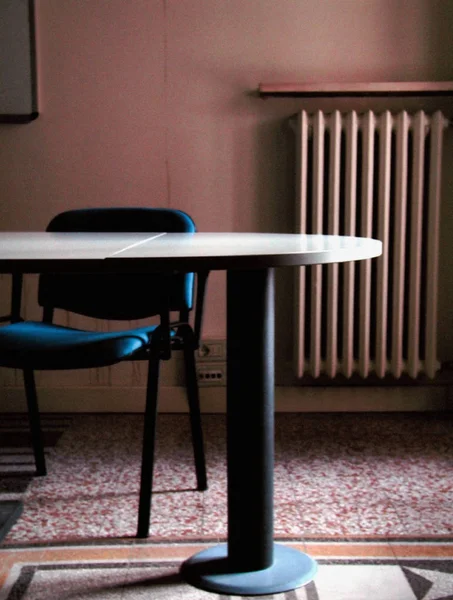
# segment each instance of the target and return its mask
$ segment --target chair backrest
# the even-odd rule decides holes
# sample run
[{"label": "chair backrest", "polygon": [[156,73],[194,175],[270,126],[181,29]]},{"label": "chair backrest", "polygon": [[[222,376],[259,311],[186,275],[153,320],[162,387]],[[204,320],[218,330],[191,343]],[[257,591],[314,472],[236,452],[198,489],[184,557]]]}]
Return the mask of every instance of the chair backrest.
[{"label": "chair backrest", "polygon": [[[187,319],[188,312],[193,308],[194,274],[157,274],[137,274],[41,274],[39,283],[38,300],[40,305],[44,307],[44,320],[50,320],[54,307],[91,317],[107,319],[128,320],[145,318],[171,311],[179,311],[183,320]],[[155,208],[94,208],[65,211],[53,218],[47,227],[47,231],[58,232],[166,232],[194,233],[196,229],[194,222],[187,214],[179,210]]]}]

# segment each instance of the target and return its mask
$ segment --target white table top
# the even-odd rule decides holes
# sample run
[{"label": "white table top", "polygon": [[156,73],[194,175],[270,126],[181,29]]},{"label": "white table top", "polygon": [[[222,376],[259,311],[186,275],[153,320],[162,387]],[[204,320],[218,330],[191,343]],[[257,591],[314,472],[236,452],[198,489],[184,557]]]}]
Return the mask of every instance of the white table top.
[{"label": "white table top", "polygon": [[96,259],[103,259],[127,247],[147,241],[163,234],[123,233],[82,233],[36,232],[0,232],[0,260],[17,260],[33,258],[43,260],[64,259],[75,258],[83,260]]},{"label": "white table top", "polygon": [[260,268],[320,264],[367,259],[379,256],[382,252],[382,242],[373,239],[354,237],[294,234],[230,233],[198,233],[192,234],[158,233],[60,233],[35,232],[0,232],[0,272],[78,271],[107,272],[124,271],[143,272],[157,270],[177,269],[190,271],[203,270],[219,270],[237,268]]}]

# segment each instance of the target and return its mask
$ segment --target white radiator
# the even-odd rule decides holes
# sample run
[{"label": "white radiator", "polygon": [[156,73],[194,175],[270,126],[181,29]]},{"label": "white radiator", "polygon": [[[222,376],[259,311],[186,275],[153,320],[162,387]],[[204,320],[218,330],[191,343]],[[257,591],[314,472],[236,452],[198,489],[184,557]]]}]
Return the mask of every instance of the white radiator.
[{"label": "white radiator", "polygon": [[364,114],[335,112],[328,114],[319,111],[312,115],[302,110],[297,119],[297,232],[375,237],[383,242],[383,256],[373,260],[298,269],[296,287],[295,352],[297,377],[308,375],[314,377],[358,374],[362,377],[391,375],[398,378],[405,374],[415,378],[421,373],[433,378],[439,367],[437,355],[437,309],[439,220],[443,130],[449,123],[439,111],[431,116],[421,111],[413,115],[404,111],[397,114],[368,112]]}]

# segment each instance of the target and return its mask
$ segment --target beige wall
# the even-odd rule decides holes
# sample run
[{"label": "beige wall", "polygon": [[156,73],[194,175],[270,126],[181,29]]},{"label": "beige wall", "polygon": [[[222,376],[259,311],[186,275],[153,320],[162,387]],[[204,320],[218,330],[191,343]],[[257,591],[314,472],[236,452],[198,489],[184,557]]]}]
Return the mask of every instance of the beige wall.
[{"label": "beige wall", "polygon": [[[261,100],[254,93],[260,81],[364,81],[453,79],[453,1],[441,0],[36,0],[37,40],[40,117],[30,125],[0,126],[0,184],[1,230],[42,230],[53,214],[66,208],[121,205],[168,206],[189,211],[202,231],[291,231],[293,194],[291,137],[285,120],[304,104],[299,100]],[[225,336],[224,297],[224,274],[216,274],[211,278],[205,333],[209,338]],[[448,314],[448,294],[441,299],[444,356],[450,352],[452,323]],[[279,336],[279,347],[285,360],[290,360],[291,334]],[[292,327],[286,311],[278,317],[280,326]],[[447,278],[452,266],[447,256],[440,265]],[[34,315],[31,282],[28,313]],[[446,223],[451,216],[448,206],[444,207]],[[450,176],[446,187],[453,188]]]}]

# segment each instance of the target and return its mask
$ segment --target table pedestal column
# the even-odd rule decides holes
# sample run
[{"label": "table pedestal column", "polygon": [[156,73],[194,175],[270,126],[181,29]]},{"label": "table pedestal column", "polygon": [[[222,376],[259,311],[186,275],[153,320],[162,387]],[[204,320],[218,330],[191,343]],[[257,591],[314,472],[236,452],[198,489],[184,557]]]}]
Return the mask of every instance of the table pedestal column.
[{"label": "table pedestal column", "polygon": [[274,273],[272,269],[228,271],[227,288],[227,453],[228,475],[228,542],[198,553],[183,564],[182,575],[190,583],[205,590],[228,594],[249,595],[273,594],[297,588],[313,579],[317,567],[314,559],[296,550],[273,542],[273,475],[274,453]]}]

